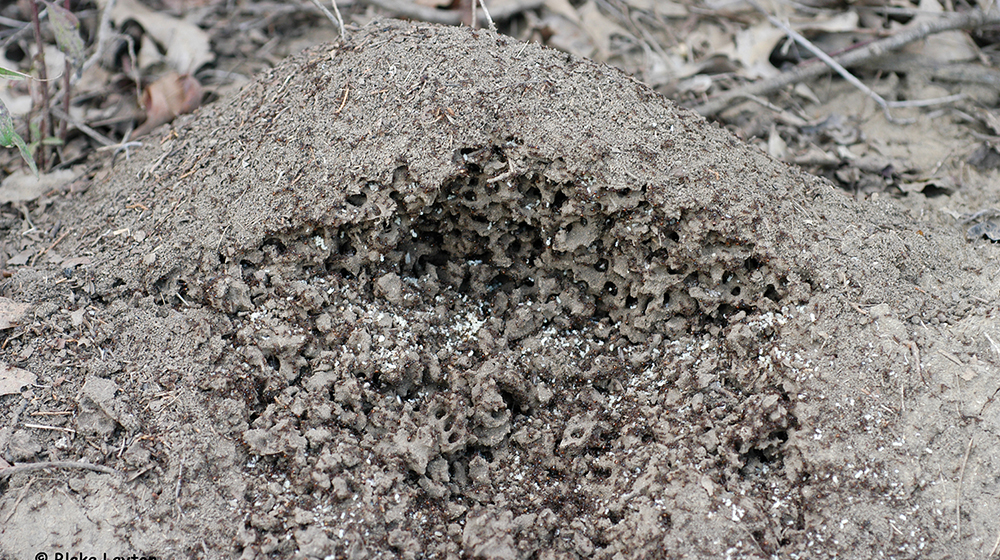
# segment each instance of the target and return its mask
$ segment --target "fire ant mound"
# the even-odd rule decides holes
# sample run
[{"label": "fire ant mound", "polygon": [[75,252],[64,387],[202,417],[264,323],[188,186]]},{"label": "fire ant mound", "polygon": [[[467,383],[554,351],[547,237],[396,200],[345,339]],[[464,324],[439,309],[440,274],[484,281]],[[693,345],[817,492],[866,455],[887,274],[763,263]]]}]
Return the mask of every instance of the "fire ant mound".
[{"label": "fire ant mound", "polygon": [[[943,279],[990,306],[998,294],[976,276],[949,277],[955,262],[979,259],[960,237],[929,223],[917,228],[903,210],[884,204],[860,205],[830,185],[776,162],[612,68],[482,31],[377,20],[339,44],[311,49],[287,61],[235,96],[203,111],[88,192],[85,211],[59,210],[82,231],[75,246],[92,251],[91,262],[70,283],[74,304],[94,310],[74,378],[89,396],[77,429],[94,443],[69,449],[137,475],[113,483],[121,511],[159,510],[136,529],[94,535],[158,555],[209,548],[254,557],[434,558],[873,557],[884,552],[910,557],[940,544],[925,533],[897,541],[884,522],[905,514],[917,523],[941,522],[931,504],[945,495],[911,459],[934,435],[913,431],[911,419],[928,415],[953,362],[921,360],[936,343],[913,327],[943,313],[958,321],[980,309],[927,296]],[[25,270],[18,292],[4,294],[33,302],[51,335],[75,321],[55,285],[24,288]],[[36,357],[25,366],[44,378],[66,374]],[[94,488],[84,496],[85,508],[109,498]],[[987,523],[990,513],[976,509],[968,523]]]}]

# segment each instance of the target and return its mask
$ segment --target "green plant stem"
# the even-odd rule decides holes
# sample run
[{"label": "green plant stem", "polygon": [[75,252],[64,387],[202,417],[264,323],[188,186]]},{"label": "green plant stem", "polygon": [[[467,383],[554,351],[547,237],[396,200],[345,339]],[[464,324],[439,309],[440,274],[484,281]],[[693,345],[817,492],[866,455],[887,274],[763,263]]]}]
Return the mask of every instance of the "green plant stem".
[{"label": "green plant stem", "polygon": [[[51,125],[49,113],[50,101],[49,96],[46,65],[45,64],[44,49],[37,0],[31,0],[31,17],[38,51],[35,61],[38,66],[39,78],[39,85],[42,93],[41,124],[38,141],[39,145],[36,157],[39,167],[43,169],[46,167],[46,155],[47,149],[41,141],[51,134]],[[29,141],[34,142],[36,138]]]},{"label": "green plant stem", "polygon": [[[63,95],[63,109],[66,114],[70,114],[71,96],[71,82],[72,64],[68,55],[65,61],[65,67],[63,85],[64,90]],[[65,147],[67,139],[67,132],[68,124],[66,120],[62,118],[60,127],[59,137]],[[64,0],[64,7],[68,12],[70,9],[70,0]]]}]

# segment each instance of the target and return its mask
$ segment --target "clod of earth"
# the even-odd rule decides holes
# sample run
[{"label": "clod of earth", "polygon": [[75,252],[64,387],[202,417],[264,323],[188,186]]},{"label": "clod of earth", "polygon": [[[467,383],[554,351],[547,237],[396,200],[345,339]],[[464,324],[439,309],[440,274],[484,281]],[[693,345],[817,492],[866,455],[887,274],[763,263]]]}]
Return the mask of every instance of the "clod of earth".
[{"label": "clod of earth", "polygon": [[[93,344],[129,362],[87,367],[103,380],[101,428],[90,436],[113,443],[123,434],[160,433],[188,452],[130,451],[138,484],[179,495],[162,520],[187,511],[216,529],[191,526],[179,545],[227,550],[237,541],[248,555],[370,557],[574,558],[823,556],[898,550],[875,521],[896,516],[890,467],[903,451],[873,442],[892,426],[875,419],[871,442],[854,432],[860,370],[894,384],[914,350],[902,320],[937,312],[928,274],[964,250],[961,238],[932,245],[901,212],[885,205],[860,205],[828,184],[770,159],[694,114],[676,107],[617,70],[487,32],[376,20],[343,43],[310,49],[262,76],[238,95],[202,112],[93,191],[81,223],[101,225],[77,241],[96,252],[77,293],[102,311]],[[148,386],[192,392],[184,410],[206,433],[175,431]],[[156,550],[157,536],[170,522],[150,519],[143,540]],[[115,403],[115,395],[136,395],[134,411]],[[218,501],[183,500],[186,487]],[[184,333],[183,337],[138,335],[143,331]],[[985,284],[965,288],[989,298]]]}]

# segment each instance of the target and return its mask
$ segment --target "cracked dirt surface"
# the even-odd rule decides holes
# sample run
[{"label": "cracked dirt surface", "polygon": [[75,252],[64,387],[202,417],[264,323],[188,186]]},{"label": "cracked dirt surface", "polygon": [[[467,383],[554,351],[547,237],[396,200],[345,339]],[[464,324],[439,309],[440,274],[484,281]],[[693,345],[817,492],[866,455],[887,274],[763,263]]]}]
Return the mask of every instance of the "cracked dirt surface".
[{"label": "cracked dirt surface", "polygon": [[[12,558],[64,547],[186,557],[485,558],[932,558],[986,556],[996,541],[998,392],[997,248],[921,211],[883,198],[858,202],[824,181],[772,160],[616,70],[484,31],[376,20],[341,44],[311,48],[166,133],[77,197],[54,200],[45,218],[72,230],[59,250],[88,257],[74,268],[37,262],[2,282],[3,296],[32,305],[21,325],[4,331],[3,362],[39,376],[25,392],[0,397],[0,448],[6,461],[83,460],[119,469],[123,476],[72,470],[17,474],[0,481],[0,550]],[[43,423],[75,432],[32,429],[33,414],[66,410]],[[60,519],[58,532],[39,526],[40,518]]]}]

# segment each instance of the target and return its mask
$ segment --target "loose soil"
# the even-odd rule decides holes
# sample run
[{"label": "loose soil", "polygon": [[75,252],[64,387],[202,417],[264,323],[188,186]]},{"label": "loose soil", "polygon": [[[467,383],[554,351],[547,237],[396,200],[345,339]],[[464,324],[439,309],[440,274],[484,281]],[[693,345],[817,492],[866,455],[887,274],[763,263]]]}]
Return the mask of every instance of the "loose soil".
[{"label": "loose soil", "polygon": [[[2,281],[2,296],[31,305],[21,323],[3,331],[2,362],[38,376],[22,393],[0,396],[0,451],[8,462],[80,461],[113,468],[121,475],[66,468],[18,473],[0,479],[0,554],[21,559],[42,551],[218,558],[986,558],[998,540],[1000,407],[997,245],[967,235],[941,212],[949,197],[858,200],[827,182],[780,163],[610,67],[480,30],[375,20],[342,43],[311,48],[151,141],[79,195],[48,198],[34,225],[70,233],[46,255]],[[996,182],[986,182],[978,200],[996,200]],[[2,235],[21,235],[13,222]]]}]

